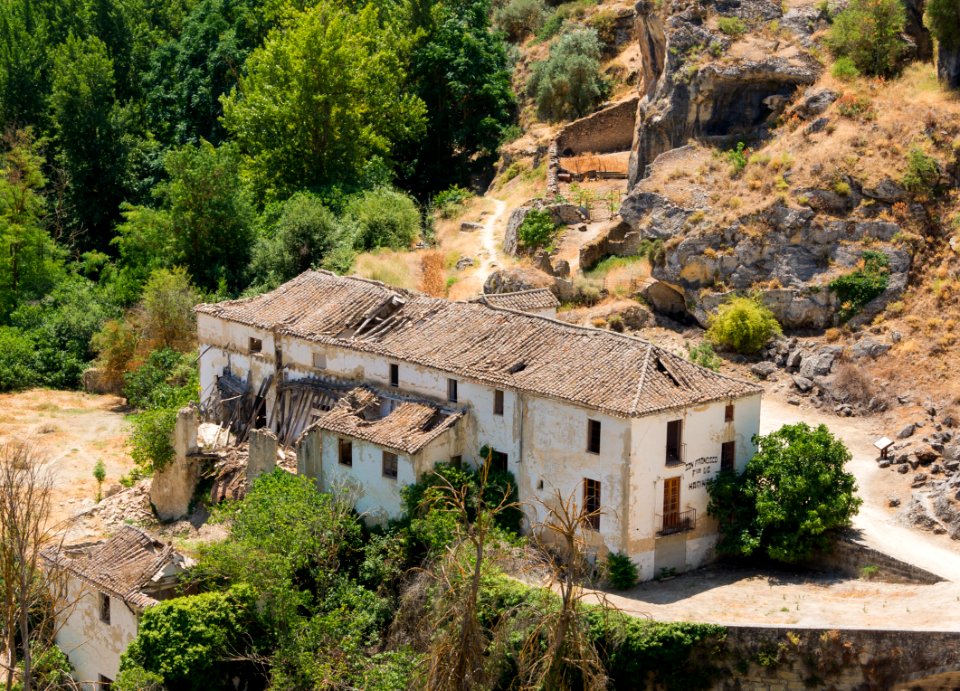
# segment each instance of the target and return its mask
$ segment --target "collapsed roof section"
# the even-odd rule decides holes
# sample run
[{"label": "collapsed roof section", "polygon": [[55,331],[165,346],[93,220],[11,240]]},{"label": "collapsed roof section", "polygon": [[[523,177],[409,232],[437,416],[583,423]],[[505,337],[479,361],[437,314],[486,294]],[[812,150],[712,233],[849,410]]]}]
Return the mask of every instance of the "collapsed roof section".
[{"label": "collapsed roof section", "polygon": [[273,291],[256,297],[197,306],[196,312],[322,344],[328,344],[427,367],[497,387],[509,388],[566,401],[621,417],[637,417],[677,408],[762,393],[758,386],[705,369],[641,339],[609,331],[571,325],[544,317],[484,304],[449,301],[388,287],[381,283],[356,277],[343,277],[324,271],[308,271]]}]

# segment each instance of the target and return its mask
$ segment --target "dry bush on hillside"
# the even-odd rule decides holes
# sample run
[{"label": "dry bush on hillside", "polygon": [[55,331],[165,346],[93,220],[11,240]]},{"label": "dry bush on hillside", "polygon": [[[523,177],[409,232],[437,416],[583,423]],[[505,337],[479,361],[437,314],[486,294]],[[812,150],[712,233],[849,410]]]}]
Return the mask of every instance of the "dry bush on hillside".
[{"label": "dry bush on hillside", "polygon": [[438,251],[431,251],[423,254],[421,258],[421,275],[420,288],[422,292],[434,297],[444,297],[446,294],[446,283],[444,267],[444,256],[442,252]]},{"label": "dry bush on hillside", "polygon": [[834,379],[833,393],[835,398],[841,398],[847,403],[867,407],[872,401],[874,409],[885,400],[885,394],[876,388],[870,376],[860,366],[847,362],[843,362],[838,366]]}]

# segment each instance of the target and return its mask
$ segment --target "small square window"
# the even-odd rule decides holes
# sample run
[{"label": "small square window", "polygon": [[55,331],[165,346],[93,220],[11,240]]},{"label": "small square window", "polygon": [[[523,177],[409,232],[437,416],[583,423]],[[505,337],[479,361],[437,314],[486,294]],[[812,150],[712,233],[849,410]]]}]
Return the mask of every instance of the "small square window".
[{"label": "small square window", "polygon": [[450,458],[450,466],[457,468],[462,468],[462,455],[457,455]]},{"label": "small square window", "polygon": [[249,353],[261,353],[263,345],[261,339],[250,337],[249,340]]},{"label": "small square window", "polygon": [[600,421],[588,419],[587,442],[587,452],[595,454],[599,454],[601,445],[601,425]]},{"label": "small square window", "polygon": [[500,416],[504,415],[504,392],[501,390],[494,390],[494,414]]},{"label": "small square window", "polygon": [[106,624],[111,624],[111,604],[109,595],[101,592],[99,595],[99,612],[100,620]]},{"label": "small square window", "polygon": [[490,454],[491,467],[493,470],[504,471],[504,472],[508,470],[508,454],[494,450],[491,450]]},{"label": "small square window", "polygon": [[458,381],[455,379],[447,379],[447,395],[448,401],[454,403],[458,402]]},{"label": "small square window", "polygon": [[734,404],[727,404],[725,408],[725,422],[729,423],[734,421]]},{"label": "small square window", "polygon": [[384,451],[382,459],[382,475],[387,478],[396,480],[398,476],[398,456],[394,453]]},{"label": "small square window", "polygon": [[338,442],[338,451],[339,463],[345,466],[352,467],[353,463],[352,442],[341,438]]},{"label": "small square window", "polygon": [[390,364],[390,371],[389,375],[390,379],[390,387],[399,387],[399,364]]},{"label": "small square window", "polygon": [[735,442],[733,441],[727,442],[721,444],[721,470],[735,470]]},{"label": "small square window", "polygon": [[327,364],[326,357],[325,353],[319,352],[314,352],[313,355],[313,364],[314,368],[321,369],[326,369]]}]

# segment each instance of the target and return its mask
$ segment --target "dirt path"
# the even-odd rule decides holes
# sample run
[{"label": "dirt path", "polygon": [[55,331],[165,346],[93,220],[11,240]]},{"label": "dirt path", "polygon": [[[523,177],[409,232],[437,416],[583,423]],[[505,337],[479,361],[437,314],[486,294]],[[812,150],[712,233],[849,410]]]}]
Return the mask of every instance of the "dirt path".
[{"label": "dirt path", "polygon": [[854,528],[859,531],[861,540],[877,550],[930,571],[946,579],[960,581],[960,543],[943,536],[901,525],[896,518],[896,512],[887,507],[889,499],[895,495],[905,505],[910,496],[910,490],[903,481],[903,477],[879,468],[876,461],[877,452],[873,445],[874,441],[885,434],[891,437],[890,430],[884,430],[878,420],[867,418],[842,418],[807,406],[799,407],[790,405],[777,395],[764,396],[762,407],[760,430],[762,434],[768,433],[786,424],[802,421],[812,424],[824,424],[847,445],[853,457],[847,468],[857,477],[860,495],[865,501],[853,522]]},{"label": "dirt path", "polygon": [[[130,431],[122,399],[118,397],[93,395],[80,392],[36,389],[14,394],[0,395],[0,444],[13,441],[29,441],[46,458],[55,486],[52,519],[53,523],[60,523],[93,506],[97,488],[92,473],[97,460],[102,460],[107,468],[104,489],[118,482],[120,476],[130,471],[133,465],[125,445]],[[69,539],[91,539],[100,536],[85,528],[70,533]]]},{"label": "dirt path", "polygon": [[494,213],[485,219],[480,236],[481,244],[479,253],[480,265],[477,274],[483,283],[492,271],[498,264],[498,245],[496,233],[496,226],[506,210],[507,206],[504,201],[491,197],[486,197],[494,203]]}]

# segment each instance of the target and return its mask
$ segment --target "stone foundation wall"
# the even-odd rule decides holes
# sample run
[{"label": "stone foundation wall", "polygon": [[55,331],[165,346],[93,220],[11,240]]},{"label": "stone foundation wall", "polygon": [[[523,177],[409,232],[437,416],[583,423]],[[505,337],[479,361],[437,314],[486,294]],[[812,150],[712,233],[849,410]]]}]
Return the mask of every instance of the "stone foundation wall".
[{"label": "stone foundation wall", "polygon": [[[871,578],[882,582],[912,584],[934,584],[942,580],[939,576],[908,563],[899,560],[848,538],[837,540],[832,552],[809,564],[814,568],[837,572],[850,577]],[[863,569],[867,569],[873,574],[865,573]]]},{"label": "stone foundation wall", "polygon": [[569,124],[561,131],[556,141],[558,149],[561,155],[589,153],[609,153],[629,150],[632,148],[639,95],[627,100],[614,104]]}]

